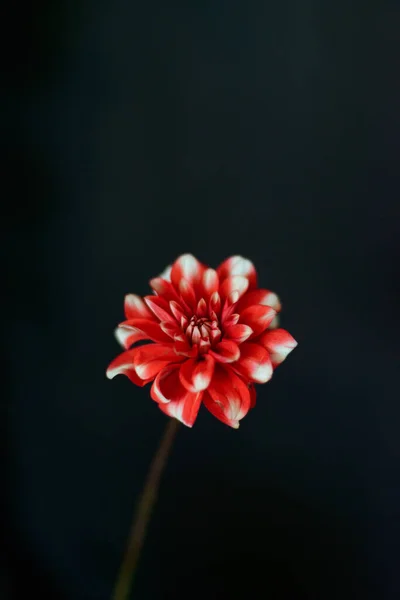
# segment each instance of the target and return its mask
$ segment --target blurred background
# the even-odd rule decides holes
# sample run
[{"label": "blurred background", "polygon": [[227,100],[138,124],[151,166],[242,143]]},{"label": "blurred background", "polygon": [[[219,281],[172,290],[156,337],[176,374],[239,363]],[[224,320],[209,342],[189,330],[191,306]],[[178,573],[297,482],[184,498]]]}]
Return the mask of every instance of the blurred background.
[{"label": "blurred background", "polygon": [[259,387],[258,404],[235,432],[202,410],[193,430],[181,428],[167,468],[141,560],[132,598],[144,599],[251,598],[322,600],[366,598],[389,600],[400,597],[399,354],[399,86],[393,59],[396,55],[399,9],[395,3],[209,1],[136,3],[120,0],[40,1],[27,10],[11,2],[2,12],[4,83],[1,117],[6,156],[3,166],[3,336],[5,351],[5,394],[2,402],[4,474],[1,598],[27,598],[26,591],[43,599],[101,600],[109,598],[125,546],[134,506],[166,421],[145,389],[136,388],[125,378],[106,381],[105,368],[119,350],[112,333],[121,318],[125,293],[148,294],[148,281],[181,253],[191,252],[213,267],[231,254],[243,254],[256,264],[262,286],[278,291],[283,303],[282,323],[300,343],[268,385]]}]

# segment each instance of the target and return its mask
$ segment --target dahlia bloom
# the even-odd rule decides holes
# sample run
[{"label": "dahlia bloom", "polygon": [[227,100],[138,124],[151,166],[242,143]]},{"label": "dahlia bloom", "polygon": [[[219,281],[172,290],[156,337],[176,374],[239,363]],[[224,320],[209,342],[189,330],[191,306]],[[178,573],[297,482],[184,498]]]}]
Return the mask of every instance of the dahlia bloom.
[{"label": "dahlia bloom", "polygon": [[[276,293],[257,287],[257,274],[253,264],[240,256],[233,256],[224,261],[216,270],[206,267],[189,253],[180,257],[158,277],[149,281],[154,294],[142,298],[131,293],[125,297],[125,319],[116,330],[116,338],[126,350],[111,362],[106,373],[110,379],[119,374],[125,374],[134,384],[142,386],[153,381],[150,395],[163,412],[190,427],[195,422],[201,403],[219,420],[234,428],[239,428],[239,422],[255,404],[256,396],[254,384],[266,383],[271,378],[273,371],[298,344],[286,330],[277,328],[277,315],[282,307]],[[140,341],[152,342],[130,348]]]}]

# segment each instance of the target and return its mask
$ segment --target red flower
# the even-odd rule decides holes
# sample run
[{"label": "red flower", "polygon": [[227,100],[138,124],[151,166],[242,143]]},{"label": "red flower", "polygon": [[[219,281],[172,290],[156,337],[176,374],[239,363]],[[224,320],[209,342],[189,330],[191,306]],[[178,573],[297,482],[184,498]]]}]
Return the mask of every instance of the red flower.
[{"label": "red flower", "polygon": [[[287,331],[277,328],[277,314],[281,308],[279,299],[273,292],[258,288],[256,270],[250,261],[239,256],[234,256],[226,260],[215,270],[206,267],[189,253],[180,257],[158,277],[149,282],[155,294],[143,298],[129,293],[125,299],[125,320],[116,330],[117,339],[126,350],[111,363],[106,373],[110,379],[119,374],[123,374],[140,387],[152,381],[151,396],[163,412],[191,427],[195,420],[202,402],[213,415],[231,427],[238,428],[239,422],[255,404],[256,394],[253,383],[267,383],[275,369],[298,344]],[[154,343],[130,348],[135,342],[149,340]]]}]

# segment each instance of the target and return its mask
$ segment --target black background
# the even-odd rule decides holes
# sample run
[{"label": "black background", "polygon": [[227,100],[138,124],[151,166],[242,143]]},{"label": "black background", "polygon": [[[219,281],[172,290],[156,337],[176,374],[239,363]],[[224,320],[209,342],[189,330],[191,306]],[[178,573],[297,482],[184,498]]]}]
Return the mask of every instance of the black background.
[{"label": "black background", "polygon": [[5,342],[6,485],[3,596],[87,600],[109,598],[123,551],[133,508],[166,419],[148,396],[148,389],[136,389],[127,379],[105,380],[105,368],[119,350],[111,332],[121,318],[124,293],[148,294],[147,281],[185,251],[214,266],[233,253],[251,258],[259,270],[260,284],[278,292],[284,304],[282,323],[300,343],[269,384],[259,388],[258,405],[234,432],[202,410],[193,430],[181,428],[169,463],[140,564],[133,597],[144,599],[205,598],[394,599],[399,597],[400,516],[398,371],[399,247],[398,190],[399,90],[394,63],[399,14],[395,3],[303,2],[148,2],[76,0],[66,3],[37,2],[31,10],[10,3],[2,20],[6,87],[1,116],[7,153],[3,181],[5,254],[2,331]]}]

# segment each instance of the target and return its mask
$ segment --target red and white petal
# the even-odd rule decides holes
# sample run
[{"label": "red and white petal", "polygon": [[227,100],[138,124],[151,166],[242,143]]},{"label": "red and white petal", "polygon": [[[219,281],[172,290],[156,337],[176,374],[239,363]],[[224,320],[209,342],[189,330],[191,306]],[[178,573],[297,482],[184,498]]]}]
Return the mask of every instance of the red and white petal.
[{"label": "red and white petal", "polygon": [[168,302],[172,300],[176,301],[179,300],[179,296],[171,282],[165,280],[159,277],[150,280],[149,284],[156,294],[161,297]]},{"label": "red and white petal", "polygon": [[258,344],[246,342],[240,346],[241,353],[240,358],[234,366],[235,370],[247,380],[256,383],[266,383],[272,376],[273,370],[269,352],[262,346]]},{"label": "red and white petal", "polygon": [[169,339],[163,341],[171,342],[171,339],[175,341],[185,341],[185,336],[182,330],[177,323],[173,323],[169,321],[160,322],[159,326]]},{"label": "red and white petal", "polygon": [[246,415],[250,408],[250,393],[246,384],[228,367],[217,366],[212,383],[206,392],[204,392],[203,401],[208,410],[217,418],[223,422],[234,428],[239,428],[239,420]]},{"label": "red and white petal", "polygon": [[210,313],[214,312],[217,315],[219,315],[221,308],[221,299],[219,294],[216,290],[212,295],[210,299],[209,305],[209,309]]},{"label": "red and white petal", "polygon": [[279,327],[280,321],[279,315],[276,315],[269,325],[268,329],[275,329]]},{"label": "red and white petal", "polygon": [[217,272],[213,269],[209,268],[204,271],[202,279],[202,290],[206,298],[209,298],[214,292],[218,291],[219,287],[219,278]]},{"label": "red and white petal", "polygon": [[106,376],[110,379],[112,379],[116,376],[121,374],[126,376],[135,384],[139,386],[143,386],[151,380],[142,380],[137,376],[133,362],[134,356],[138,349],[137,348],[129,350],[117,356],[110,364],[106,372]]},{"label": "red and white petal", "polygon": [[181,401],[187,394],[187,389],[182,384],[179,377],[179,371],[180,365],[174,365],[172,366],[168,366],[158,373],[151,388],[151,395],[152,399],[159,403],[167,403],[173,401]]},{"label": "red and white petal", "polygon": [[218,267],[217,272],[221,281],[228,277],[238,275],[248,278],[250,288],[256,287],[257,283],[257,275],[256,270],[252,262],[249,260],[237,255],[238,256],[233,256],[227,259]]},{"label": "red and white petal", "polygon": [[174,301],[170,301],[169,305],[171,313],[175,317],[176,321],[180,324],[182,323],[182,318],[186,318],[185,310],[184,309],[178,302]]},{"label": "red and white petal", "polygon": [[205,355],[200,359],[190,359],[186,361],[181,365],[179,375],[181,382],[189,392],[199,392],[208,388],[213,376],[215,363],[214,359],[209,355]]},{"label": "red and white petal", "polygon": [[160,272],[160,275],[158,277],[163,279],[169,282],[171,281],[171,275],[172,265],[168,265],[168,267],[167,265],[161,274]]},{"label": "red and white petal", "polygon": [[283,362],[293,349],[298,345],[295,339],[291,335],[290,333],[283,329],[276,329],[272,330],[268,330],[259,338],[258,343],[262,345],[269,353],[271,358],[272,364],[274,368]]},{"label": "red and white petal", "polygon": [[252,290],[245,294],[240,300],[238,304],[238,310],[242,311],[248,307],[254,305],[261,304],[259,305],[270,306],[276,310],[276,312],[280,312],[281,308],[281,304],[279,299],[277,295],[273,292],[269,290],[265,289],[255,289],[257,290]]},{"label": "red and white petal", "polygon": [[225,278],[220,287],[220,294],[222,298],[226,298],[234,291],[238,292],[238,298],[236,302],[244,295],[247,290],[249,286],[249,280],[245,277],[240,275],[236,275]]},{"label": "red and white petal", "polygon": [[276,314],[276,311],[272,307],[261,305],[254,305],[247,308],[241,312],[240,321],[245,324],[252,328],[254,333],[253,336],[259,335],[261,333],[269,326]]},{"label": "red and white petal", "polygon": [[176,401],[172,401],[168,403],[160,403],[159,407],[165,414],[178,420],[188,427],[192,427],[197,417],[201,403],[203,392],[196,393],[186,392],[186,395],[181,399]]},{"label": "red and white petal", "polygon": [[238,313],[234,313],[229,315],[229,317],[225,319],[223,324],[224,326],[224,330],[226,330],[226,328],[237,324],[240,318],[240,314]]},{"label": "red and white petal", "polygon": [[147,339],[155,342],[166,343],[170,342],[169,336],[160,328],[160,324],[154,321],[147,319],[129,319],[119,325],[119,328],[126,330],[131,330],[132,334],[136,333],[138,335],[142,335],[136,339]]},{"label": "red and white petal", "polygon": [[155,320],[155,317],[146,305],[142,298],[137,295],[133,294],[129,294],[125,296],[124,303],[124,309],[125,315],[127,319],[139,318]]},{"label": "red and white petal", "polygon": [[146,335],[142,331],[134,330],[130,327],[126,327],[120,324],[114,331],[114,335],[118,342],[124,349],[128,349],[135,343],[142,340],[148,339]]},{"label": "red and white petal", "polygon": [[201,298],[198,303],[197,306],[196,310],[196,314],[198,318],[205,317],[207,314],[207,306],[206,302],[204,298]]},{"label": "red and white petal", "polygon": [[135,348],[136,352],[133,359],[136,373],[141,379],[152,379],[164,368],[169,364],[175,364],[183,361],[183,357],[180,357],[175,353],[173,344],[152,344]]},{"label": "red and white petal", "polygon": [[229,326],[225,325],[224,330],[226,337],[232,340],[238,344],[240,344],[247,340],[253,333],[253,331],[251,327],[247,325],[243,324],[234,324]]},{"label": "red and white petal", "polygon": [[220,342],[216,344],[212,350],[209,350],[209,354],[217,361],[221,363],[230,363],[234,362],[238,360],[240,356],[240,350],[238,344],[232,340],[225,339]]},{"label": "red and white petal", "polygon": [[204,267],[192,254],[183,254],[173,264],[171,272],[171,280],[176,290],[179,290],[180,283],[183,278],[190,284],[198,283],[201,279],[204,271]]},{"label": "red and white petal", "polygon": [[169,303],[164,297],[158,296],[145,296],[144,300],[147,305],[158,319],[164,322],[176,322],[170,312],[170,308]]}]

